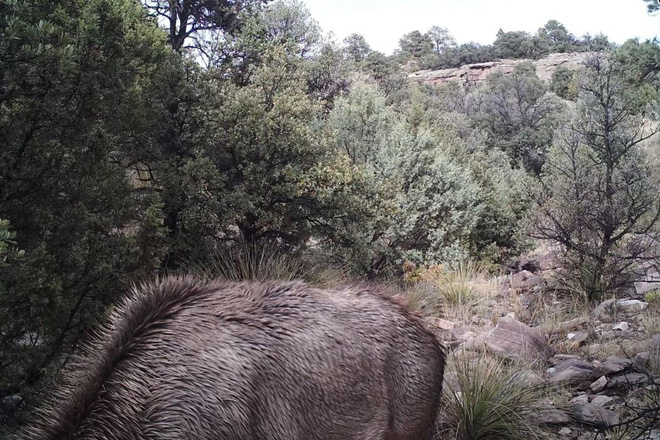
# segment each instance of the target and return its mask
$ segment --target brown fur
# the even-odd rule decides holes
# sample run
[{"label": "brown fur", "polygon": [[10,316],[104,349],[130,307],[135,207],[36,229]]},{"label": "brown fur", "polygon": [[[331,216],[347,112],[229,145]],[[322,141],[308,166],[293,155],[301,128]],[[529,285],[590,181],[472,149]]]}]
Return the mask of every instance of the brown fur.
[{"label": "brown fur", "polygon": [[393,297],[371,289],[355,287],[337,291],[313,289],[301,283],[220,283],[173,277],[136,289],[113,314],[110,322],[84,356],[67,386],[25,437],[37,440],[191,439],[204,440],[339,440],[430,439],[439,403],[445,355],[434,336]]}]

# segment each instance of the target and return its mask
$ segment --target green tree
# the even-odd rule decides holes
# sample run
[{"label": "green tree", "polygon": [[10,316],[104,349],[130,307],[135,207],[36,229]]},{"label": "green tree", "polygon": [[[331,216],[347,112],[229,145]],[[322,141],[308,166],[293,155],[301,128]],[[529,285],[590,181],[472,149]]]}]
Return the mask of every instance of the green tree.
[{"label": "green tree", "polygon": [[433,26],[427,33],[433,42],[436,53],[440,55],[449,48],[456,46],[456,42],[453,36],[449,32],[446,28],[441,27],[437,26]]},{"label": "green tree", "polygon": [[574,70],[570,70],[560,65],[553,73],[551,83],[550,90],[560,97],[564,99],[575,101],[577,98],[577,92],[576,73]]},{"label": "green tree", "polygon": [[577,44],[579,49],[589,52],[599,52],[608,51],[614,48],[614,44],[610,43],[607,36],[601,33],[596,34],[595,36],[592,36],[587,32]]},{"label": "green tree", "polygon": [[428,34],[424,34],[416,30],[404,35],[399,41],[400,50],[404,54],[415,59],[419,59],[433,52],[434,43]]},{"label": "green tree", "polygon": [[564,25],[555,20],[549,20],[544,26],[537,31],[537,36],[547,43],[548,51],[554,53],[562,53],[574,51],[576,48],[576,41],[574,36],[568,32]]},{"label": "green tree", "polygon": [[321,29],[302,2],[298,0],[279,0],[263,10],[258,19],[263,28],[265,38],[271,45],[291,47],[290,52],[302,57],[310,55],[318,50],[321,44]]},{"label": "green tree", "polygon": [[642,114],[635,114],[634,105],[627,94],[624,80],[619,76],[617,63],[602,56],[590,59],[586,64],[586,70],[581,82],[577,109],[571,123],[553,145],[543,179],[547,192],[547,198],[540,211],[540,217],[536,225],[535,236],[553,241],[562,247],[565,267],[573,273],[573,279],[581,286],[589,300],[600,300],[606,292],[611,292],[625,285],[628,273],[634,265],[644,260],[657,258],[657,225],[660,218],[660,205],[657,200],[658,182],[650,172],[641,146],[643,141],[658,131],[656,124],[649,128]]},{"label": "green tree", "polygon": [[143,4],[156,17],[164,22],[168,31],[170,45],[177,51],[181,51],[185,46],[186,40],[192,37],[197,38],[203,31],[212,31],[235,32],[240,22],[238,18],[241,12],[250,9],[268,1],[269,0],[142,0]]},{"label": "green tree", "polygon": [[640,42],[636,39],[630,39],[614,51],[614,55],[617,59],[616,67],[620,70],[619,74],[623,77],[626,83],[626,93],[631,94],[630,99],[636,103],[636,110],[644,111],[648,105],[656,103],[658,98],[658,91],[660,88],[660,46],[657,41],[652,41]]},{"label": "green tree", "polygon": [[511,158],[513,164],[521,164],[528,170],[538,174],[545,160],[545,154],[552,141],[553,131],[558,122],[558,118],[564,107],[558,99],[547,93],[545,85],[535,74],[534,66],[530,64],[518,64],[510,75],[494,74],[489,76],[483,89],[479,91],[481,103],[476,123],[488,134],[486,145],[505,151]]},{"label": "green tree", "polygon": [[362,62],[372,51],[364,36],[354,33],[344,39],[345,51],[349,59],[350,59],[356,62]]},{"label": "green tree", "polygon": [[387,98],[375,85],[360,83],[354,85],[349,96],[339,100],[328,121],[337,151],[344,153],[354,165],[365,170],[373,187],[370,199],[380,197],[377,210],[360,224],[351,225],[353,257],[351,263],[372,276],[395,271],[407,260],[428,264],[460,258],[466,255],[468,238],[477,216],[477,188],[466,173],[445,154],[429,128],[416,122],[417,105],[413,104],[404,110],[405,119],[401,118],[393,108],[387,104]]},{"label": "green tree", "polygon": [[162,254],[161,230],[156,198],[136,192],[123,161],[126,124],[139,117],[132,104],[138,100],[140,89],[169,51],[165,37],[140,5],[130,0],[103,0],[56,2],[19,2],[7,0],[1,2],[0,35],[0,164],[0,210],[3,218],[11,218],[18,235],[18,246],[27,253],[21,264],[11,264],[1,272],[5,290],[0,296],[0,393],[16,392],[33,385],[66,360],[64,355],[104,312],[105,308],[134,281],[157,270]]},{"label": "green tree", "polygon": [[497,34],[493,46],[501,58],[519,59],[522,58],[533,58],[533,48],[534,44],[532,38],[527,32],[519,31],[504,32],[501,28]]},{"label": "green tree", "polygon": [[240,87],[230,83],[219,83],[220,90],[214,98],[219,104],[207,114],[215,124],[213,142],[209,149],[209,156],[231,189],[222,194],[220,216],[228,212],[231,217],[223,233],[229,239],[236,238],[235,226],[244,241],[279,240],[290,245],[301,245],[311,237],[313,225],[320,226],[325,215],[332,215],[328,207],[320,205],[312,188],[302,191],[303,184],[324,159],[326,152],[314,126],[323,108],[316,102],[312,102],[306,94],[307,87],[302,68],[287,55],[285,47],[271,49],[264,56],[264,63],[256,69],[247,85]]}]

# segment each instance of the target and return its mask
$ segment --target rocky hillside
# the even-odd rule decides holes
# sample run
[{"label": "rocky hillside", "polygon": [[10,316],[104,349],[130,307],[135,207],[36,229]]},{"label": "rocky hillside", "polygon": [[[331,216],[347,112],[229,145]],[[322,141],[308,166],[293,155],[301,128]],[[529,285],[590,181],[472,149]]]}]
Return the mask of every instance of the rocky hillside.
[{"label": "rocky hillside", "polygon": [[549,81],[557,68],[561,66],[570,69],[575,69],[591,54],[588,52],[575,52],[573,53],[561,53],[551,54],[544,58],[537,60],[510,60],[506,59],[491,62],[471,64],[466,65],[456,68],[436,70],[424,70],[411,73],[409,77],[423,82],[427,84],[440,84],[452,81],[456,81],[464,85],[472,85],[481,83],[491,74],[496,72],[511,73],[517,64],[525,62],[532,62],[536,67],[536,72],[540,79]]},{"label": "rocky hillside", "polygon": [[[481,361],[492,356],[513,364],[514,376],[502,381],[519,380],[527,386],[545,388],[547,392],[526,416],[530,422],[543,428],[552,438],[588,440],[601,439],[603,429],[629,430],[621,439],[634,438],[660,439],[660,293],[660,275],[653,267],[641,273],[625,298],[607,299],[596,305],[589,305],[573,293],[559,287],[557,279],[561,272],[556,267],[552,253],[547,251],[519,260],[509,274],[492,279],[475,277],[470,278],[431,280],[433,295],[429,296],[423,293],[416,300],[423,310],[434,303],[427,301],[439,293],[446,298],[438,313],[426,313],[426,321],[449,349],[451,364],[456,365],[456,359],[472,358]],[[445,379],[448,392],[462,393],[455,371],[450,368]],[[448,282],[464,291],[460,302],[448,303],[451,293],[444,290]],[[645,436],[635,437],[630,430],[639,429],[641,425],[647,426]]]}]

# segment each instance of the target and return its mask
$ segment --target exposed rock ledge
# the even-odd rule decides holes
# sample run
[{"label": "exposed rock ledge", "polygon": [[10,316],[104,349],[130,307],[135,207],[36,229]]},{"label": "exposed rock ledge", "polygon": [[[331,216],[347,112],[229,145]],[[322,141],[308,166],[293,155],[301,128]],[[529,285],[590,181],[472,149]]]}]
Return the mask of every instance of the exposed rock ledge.
[{"label": "exposed rock ledge", "polygon": [[513,60],[505,59],[497,61],[464,65],[458,68],[435,70],[424,70],[411,73],[409,77],[432,85],[445,83],[449,81],[457,81],[465,85],[472,85],[481,83],[491,74],[496,72],[511,73],[515,65],[524,62],[532,62],[536,67],[536,72],[538,77],[543,80],[550,81],[555,70],[560,66],[573,70],[578,68],[592,53],[588,52],[575,52],[571,53],[559,53],[551,54],[544,58],[537,60]]}]

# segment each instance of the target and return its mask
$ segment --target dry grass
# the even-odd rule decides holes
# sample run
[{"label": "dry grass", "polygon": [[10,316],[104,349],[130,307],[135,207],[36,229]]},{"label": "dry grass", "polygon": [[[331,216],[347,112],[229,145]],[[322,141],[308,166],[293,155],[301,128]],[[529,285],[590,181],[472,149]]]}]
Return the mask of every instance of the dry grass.
[{"label": "dry grass", "polygon": [[216,253],[208,264],[189,264],[192,271],[208,278],[218,278],[233,281],[253,280],[258,281],[275,280],[282,281],[303,280],[312,285],[319,287],[329,287],[340,284],[348,280],[347,272],[341,269],[315,263],[273,245],[239,244],[221,253]]},{"label": "dry grass", "polygon": [[419,272],[419,280],[410,290],[412,303],[426,314],[446,317],[464,322],[468,322],[473,314],[478,311],[479,306],[492,295],[496,287],[488,278],[486,273],[478,264],[471,261],[464,261],[452,265],[444,266],[432,266]]},{"label": "dry grass", "polygon": [[653,308],[649,308],[643,312],[641,316],[641,323],[644,330],[649,336],[660,333],[660,310],[656,310]]}]

